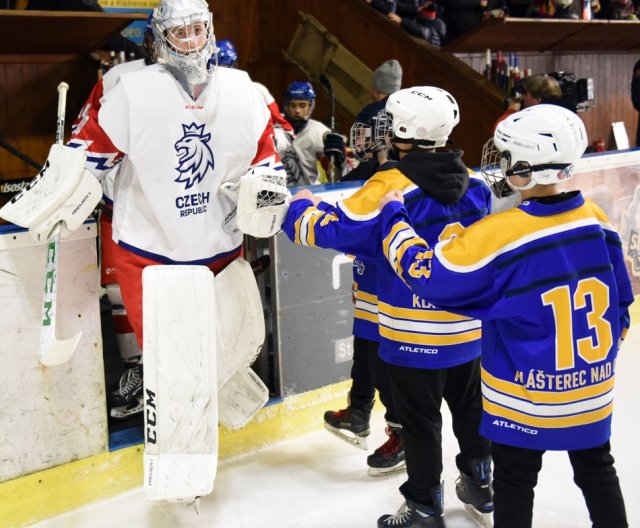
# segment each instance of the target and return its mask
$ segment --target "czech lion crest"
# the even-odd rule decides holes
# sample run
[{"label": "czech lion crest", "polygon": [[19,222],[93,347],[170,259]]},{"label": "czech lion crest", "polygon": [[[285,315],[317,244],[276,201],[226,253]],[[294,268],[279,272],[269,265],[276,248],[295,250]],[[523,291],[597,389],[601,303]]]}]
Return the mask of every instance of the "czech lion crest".
[{"label": "czech lion crest", "polygon": [[214,157],[211,149],[208,143],[211,138],[211,134],[205,132],[204,125],[198,125],[192,123],[189,125],[182,125],[184,136],[173,145],[179,158],[179,163],[176,169],[180,175],[174,181],[185,184],[185,190],[190,189],[194,184],[202,181],[208,170],[214,168]]}]

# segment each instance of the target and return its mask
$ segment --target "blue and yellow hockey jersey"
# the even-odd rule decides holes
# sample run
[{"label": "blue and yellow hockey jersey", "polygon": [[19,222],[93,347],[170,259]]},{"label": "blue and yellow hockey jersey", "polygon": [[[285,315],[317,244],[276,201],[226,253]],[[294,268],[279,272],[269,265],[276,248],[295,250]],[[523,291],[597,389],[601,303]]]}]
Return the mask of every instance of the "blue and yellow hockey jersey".
[{"label": "blue and yellow hockey jersey", "polygon": [[414,153],[403,159],[394,169],[378,172],[350,197],[338,203],[336,208],[314,207],[309,200],[298,200],[291,203],[283,228],[291,240],[299,244],[334,249],[375,261],[378,308],[379,354],[387,363],[416,368],[446,368],[462,364],[477,358],[480,353],[481,323],[476,319],[444,311],[414,294],[396,275],[384,259],[379,241],[381,236],[378,206],[380,198],[391,189],[402,190],[408,208],[419,226],[420,234],[433,244],[441,237],[448,237],[489,213],[492,194],[482,180],[470,177],[460,158],[460,152],[442,152],[438,153]]},{"label": "blue and yellow hockey jersey", "polygon": [[417,219],[398,202],[388,203],[381,213],[385,254],[400,277],[419,295],[437,305],[483,321],[482,362],[483,415],[480,433],[496,442],[533,449],[574,450],[601,445],[609,439],[613,398],[615,364],[619,343],[629,325],[628,307],[634,300],[619,237],[601,209],[576,191],[555,198],[526,201],[516,208],[488,217],[468,228],[457,237],[434,245],[420,238]]},{"label": "blue and yellow hockey jersey", "polygon": [[360,257],[355,257],[353,267],[353,284],[354,310],[353,333],[354,336],[373,341],[378,341],[378,305],[376,277],[376,267],[374,261]]}]

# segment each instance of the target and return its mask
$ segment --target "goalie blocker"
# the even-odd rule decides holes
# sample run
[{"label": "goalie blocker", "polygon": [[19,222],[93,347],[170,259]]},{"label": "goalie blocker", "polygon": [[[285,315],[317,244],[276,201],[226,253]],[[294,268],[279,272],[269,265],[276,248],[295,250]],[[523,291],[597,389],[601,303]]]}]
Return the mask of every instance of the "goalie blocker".
[{"label": "goalie blocker", "polygon": [[91,214],[102,197],[102,189],[100,183],[85,167],[86,155],[84,151],[59,144],[54,144],[42,169],[26,188],[10,200],[0,211],[0,217],[17,225],[28,229],[32,237],[38,241],[48,240],[59,223],[62,237],[79,227]]}]

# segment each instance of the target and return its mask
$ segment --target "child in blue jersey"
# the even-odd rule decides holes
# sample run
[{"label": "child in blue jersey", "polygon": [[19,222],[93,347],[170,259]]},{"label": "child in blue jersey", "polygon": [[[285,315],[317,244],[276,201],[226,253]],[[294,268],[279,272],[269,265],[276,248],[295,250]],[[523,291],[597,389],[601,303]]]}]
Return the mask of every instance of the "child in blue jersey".
[{"label": "child in blue jersey", "polygon": [[379,355],[387,365],[393,400],[402,427],[408,478],[399,490],[407,501],[396,515],[384,515],[378,521],[378,527],[444,527],[442,486],[441,405],[443,398],[451,410],[453,427],[461,449],[456,461],[461,473],[458,495],[478,517],[492,512],[490,442],[479,434],[481,411],[480,386],[480,346],[481,328],[478,320],[442,310],[412,293],[387,264],[377,241],[381,235],[378,206],[381,197],[394,188],[403,194],[425,237],[434,243],[441,237],[455,233],[486,215],[491,208],[491,192],[482,179],[471,178],[459,151],[434,151],[446,144],[448,136],[459,121],[459,106],[450,94],[436,87],[415,87],[392,93],[386,104],[385,120],[377,120],[381,127],[393,116],[394,128],[393,148],[399,161],[395,168],[377,172],[356,193],[329,209],[306,189],[293,197],[283,228],[292,241],[303,245],[331,248],[372,260],[376,263],[378,311]]},{"label": "child in blue jersey", "polygon": [[583,494],[594,528],[621,528],[628,527],[623,499],[610,450],[610,440],[616,353],[629,325],[629,309],[633,296],[619,237],[600,208],[577,191],[562,193],[556,185],[572,177],[572,164],[580,158],[588,144],[584,126],[577,115],[559,106],[535,105],[503,120],[484,149],[482,173],[488,181],[520,191],[524,200],[520,206],[482,220],[458,235],[435,245],[419,236],[417,220],[402,206],[402,196],[396,191],[388,193],[380,203],[384,253],[397,274],[415,293],[434,304],[483,321],[482,358],[483,415],[480,432],[491,439],[494,468],[494,528],[528,528],[532,526],[534,490],[545,450],[567,450],[576,482]]},{"label": "child in blue jersey", "polygon": [[[353,267],[353,294],[354,308],[353,335],[353,362],[351,370],[352,385],[349,392],[348,407],[335,411],[324,412],[325,427],[339,437],[363,449],[367,448],[366,438],[370,433],[370,416],[376,390],[385,409],[386,431],[389,438],[367,458],[368,474],[375,476],[402,470],[406,465],[400,422],[393,403],[386,365],[378,355],[378,315],[375,260],[355,256]],[[356,117],[350,131],[350,146],[356,158],[371,169],[358,174],[366,181],[376,172],[391,169],[396,163],[387,159],[387,149],[383,148],[374,141],[375,125],[380,112],[384,110],[385,100],[368,104]]]}]

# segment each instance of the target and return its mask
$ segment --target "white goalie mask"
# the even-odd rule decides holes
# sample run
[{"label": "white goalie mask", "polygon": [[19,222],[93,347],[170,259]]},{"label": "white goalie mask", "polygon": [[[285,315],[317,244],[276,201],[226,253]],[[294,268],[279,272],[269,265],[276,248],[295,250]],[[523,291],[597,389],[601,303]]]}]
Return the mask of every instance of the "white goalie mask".
[{"label": "white goalie mask", "polygon": [[207,80],[209,73],[207,66],[210,58],[215,50],[215,40],[213,30],[212,17],[207,4],[204,0],[162,0],[154,12],[152,25],[155,38],[155,46],[158,63],[164,64],[179,78],[183,78],[190,85],[201,84]]},{"label": "white goalie mask", "polygon": [[[511,115],[498,124],[493,138],[483,146],[481,169],[483,177],[498,197],[502,196],[508,188],[518,191],[531,189],[536,185],[548,185],[561,183],[573,177],[573,165],[583,154],[587,146],[587,134],[583,123],[579,116],[573,112],[558,105],[538,104]],[[515,185],[508,176],[527,177],[531,180],[522,186]]]},{"label": "white goalie mask", "polygon": [[379,146],[389,148],[392,142],[411,143],[416,147],[438,148],[446,145],[449,136],[454,128],[460,121],[460,112],[456,100],[445,90],[431,86],[418,86],[397,91],[390,95],[385,106],[386,116],[381,116],[377,123],[375,136],[376,142]]}]

